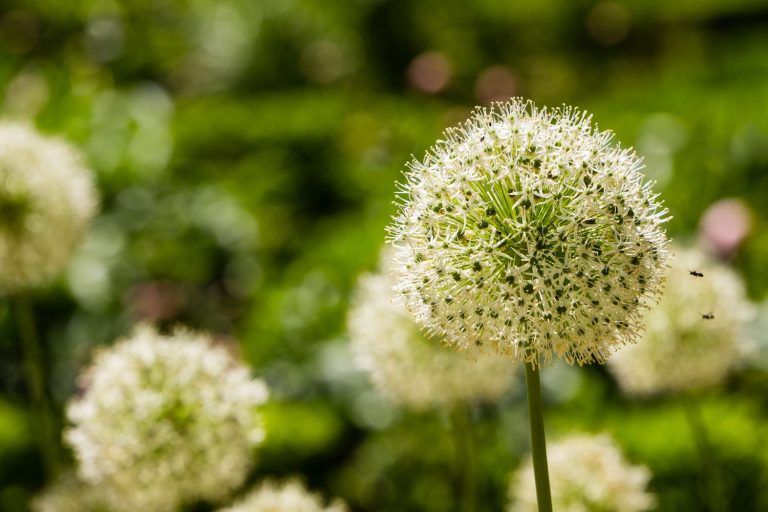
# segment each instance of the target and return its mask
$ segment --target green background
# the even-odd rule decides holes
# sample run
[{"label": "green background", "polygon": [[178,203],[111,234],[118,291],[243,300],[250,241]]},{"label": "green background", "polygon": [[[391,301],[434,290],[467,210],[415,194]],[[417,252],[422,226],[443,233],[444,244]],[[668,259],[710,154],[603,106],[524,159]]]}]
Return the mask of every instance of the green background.
[{"label": "green background", "polygon": [[[752,300],[765,300],[768,283],[768,3],[754,0],[707,0],[592,2],[577,0],[509,1],[399,0],[128,1],[30,0],[4,2],[0,10],[0,100],[4,117],[32,120],[43,132],[65,136],[83,150],[96,175],[102,198],[101,212],[65,275],[34,295],[36,313],[45,341],[49,391],[60,409],[77,389],[76,376],[94,346],[110,343],[142,319],[169,326],[180,323],[239,340],[244,355],[271,387],[274,399],[265,410],[268,438],[251,479],[302,473],[311,488],[342,497],[356,510],[442,511],[455,509],[456,459],[445,413],[408,413],[385,401],[351,362],[344,325],[349,296],[359,273],[374,269],[393,207],[395,184],[411,154],[421,156],[445,129],[494,96],[521,95],[546,105],[573,104],[591,111],[599,127],[612,129],[623,144],[638,148],[673,218],[668,231],[678,241],[694,243],[702,213],[719,198],[741,198],[751,211],[752,229],[732,261],[746,281]],[[603,368],[554,368],[544,373],[550,439],[577,430],[613,433],[631,461],[650,466],[660,510],[705,510],[701,468],[679,398],[633,402],[623,398]],[[760,347],[746,366],[722,388],[688,400],[700,400],[733,511],[768,510],[768,357]],[[46,483],[28,432],[20,349],[7,299],[0,299],[0,511],[17,512]],[[521,379],[502,402],[472,408],[478,451],[483,510],[503,509],[509,475],[529,449],[523,385]],[[765,328],[753,327],[759,347],[767,346]],[[425,91],[423,77],[437,81],[440,91]]]}]

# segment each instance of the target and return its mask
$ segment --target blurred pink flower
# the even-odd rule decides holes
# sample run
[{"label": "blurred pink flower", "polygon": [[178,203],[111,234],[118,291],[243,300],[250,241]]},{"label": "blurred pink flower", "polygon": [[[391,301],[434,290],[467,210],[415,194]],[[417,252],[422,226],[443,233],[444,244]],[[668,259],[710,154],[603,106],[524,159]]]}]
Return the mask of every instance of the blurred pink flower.
[{"label": "blurred pink flower", "polygon": [[161,281],[150,281],[135,285],[129,292],[128,299],[129,308],[140,321],[154,322],[168,320],[176,316],[184,306],[185,299],[180,289],[172,283]]},{"label": "blurred pink flower", "polygon": [[410,85],[421,92],[432,94],[439,92],[445,88],[451,80],[453,73],[452,65],[448,58],[442,53],[434,51],[429,51],[420,54],[412,60],[407,69],[407,74]]},{"label": "blurred pink flower", "polygon": [[729,258],[735,254],[745,237],[750,233],[752,226],[752,216],[749,208],[741,199],[731,198],[718,201],[709,206],[701,217],[699,229],[701,242],[709,251],[723,258]]},{"label": "blurred pink flower", "polygon": [[516,76],[509,68],[502,66],[492,66],[483,70],[476,79],[475,86],[475,95],[481,102],[485,104],[497,101],[506,101],[517,94],[518,89]]}]

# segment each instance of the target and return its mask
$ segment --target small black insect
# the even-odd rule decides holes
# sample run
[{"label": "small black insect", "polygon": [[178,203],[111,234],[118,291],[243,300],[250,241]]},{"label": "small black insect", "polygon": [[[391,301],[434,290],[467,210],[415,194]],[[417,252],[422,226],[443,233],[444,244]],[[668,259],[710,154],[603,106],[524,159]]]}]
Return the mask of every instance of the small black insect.
[{"label": "small black insect", "polygon": [[705,313],[707,314],[703,314],[702,317],[704,319],[711,320],[709,319],[714,319],[714,317],[713,313]]},{"label": "small black insect", "polygon": [[699,272],[695,270],[689,270],[689,274],[692,276],[699,277],[703,277],[703,273]]}]

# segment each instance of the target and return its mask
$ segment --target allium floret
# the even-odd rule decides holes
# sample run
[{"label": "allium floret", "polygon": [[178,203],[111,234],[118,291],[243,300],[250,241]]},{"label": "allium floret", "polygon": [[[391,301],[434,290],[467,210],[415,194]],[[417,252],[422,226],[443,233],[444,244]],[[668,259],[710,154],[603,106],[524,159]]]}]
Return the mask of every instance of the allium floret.
[{"label": "allium floret", "polygon": [[41,284],[62,270],[80,241],[89,221],[96,211],[97,199],[90,171],[84,167],[81,156],[64,141],[41,136],[30,125],[2,122],[0,126],[0,291],[11,292]]},{"label": "allium floret", "polygon": [[347,512],[348,508],[345,503],[338,499],[326,506],[323,499],[318,495],[308,491],[300,480],[294,478],[283,483],[279,483],[269,480],[264,482],[233,506],[217,511],[221,512]]},{"label": "allium floret", "polygon": [[[619,448],[611,438],[606,435],[575,434],[549,445],[547,452],[553,509],[559,512],[640,512],[650,510],[655,506],[656,499],[647,489],[651,474],[647,467],[629,464]],[[535,481],[532,461],[528,459],[511,480],[509,512],[534,512],[538,510]]]},{"label": "allium floret", "polygon": [[171,336],[164,336],[147,326],[142,326],[130,337],[97,354],[93,363],[81,377],[84,393],[68,405],[67,417],[72,426],[65,433],[65,438],[72,447],[77,461],[79,478],[92,485],[102,485],[110,490],[113,510],[172,511],[181,504],[198,500],[219,501],[242,484],[252,463],[254,447],[262,441],[264,434],[258,409],[267,399],[267,390],[262,381],[252,379],[248,368],[237,360],[226,347],[214,345],[208,336],[180,329]]},{"label": "allium floret", "polygon": [[549,363],[555,353],[573,365],[604,361],[615,347],[636,340],[644,308],[656,301],[667,257],[666,239],[662,226],[667,214],[641,174],[642,161],[635,153],[612,142],[612,133],[593,128],[590,115],[567,106],[550,110],[519,99],[487,109],[477,109],[465,124],[448,130],[422,160],[414,160],[408,165],[399,213],[389,231],[395,250],[398,290],[411,313],[434,335],[443,336],[460,350],[476,352],[490,349],[536,365]]},{"label": "allium floret", "polygon": [[497,398],[506,391],[515,374],[513,361],[494,353],[482,354],[473,360],[445,346],[441,340],[432,338],[423,333],[413,318],[403,305],[395,302],[394,281],[386,272],[389,258],[386,254],[383,273],[365,275],[360,278],[348,321],[351,341],[357,364],[369,373],[374,384],[380,391],[394,401],[408,407],[419,410],[432,406],[448,407],[463,402],[489,400]]},{"label": "allium floret", "polygon": [[[676,249],[674,258],[668,272],[665,292],[658,306],[646,313],[644,333],[640,343],[622,348],[610,358],[608,367],[625,393],[640,396],[696,390],[717,385],[739,366],[751,347],[745,331],[747,322],[755,310],[747,298],[743,281],[732,269],[715,261],[698,249]],[[693,271],[701,276],[692,275]]]}]

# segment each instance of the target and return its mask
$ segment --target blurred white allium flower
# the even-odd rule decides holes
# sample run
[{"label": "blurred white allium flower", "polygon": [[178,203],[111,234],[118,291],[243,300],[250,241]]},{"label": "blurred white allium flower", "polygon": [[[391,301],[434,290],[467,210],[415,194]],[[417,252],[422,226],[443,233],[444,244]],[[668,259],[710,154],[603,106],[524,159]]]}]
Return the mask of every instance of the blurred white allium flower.
[{"label": "blurred white allium flower", "polygon": [[65,438],[74,449],[80,477],[91,485],[103,484],[113,490],[113,507],[127,510],[170,511],[182,503],[199,499],[213,501],[222,499],[243,482],[253,459],[253,448],[263,440],[264,433],[257,408],[267,400],[267,389],[263,382],[252,379],[248,368],[236,360],[225,347],[213,345],[209,336],[180,330],[170,337],[162,336],[149,326],[142,326],[130,337],[98,353],[91,367],[82,374],[83,395],[68,405],[67,416],[73,426],[65,432]]},{"label": "blurred white allium flower", "polygon": [[394,401],[415,409],[423,409],[432,405],[449,406],[462,401],[493,399],[505,392],[514,374],[514,363],[507,358],[494,354],[481,354],[474,360],[445,346],[438,339],[428,339],[420,330],[413,318],[403,306],[395,302],[394,279],[382,274],[361,276],[348,320],[351,341],[358,365],[369,373],[376,387]]},{"label": "blurred white allium flower", "polygon": [[107,505],[107,498],[101,487],[88,485],[79,480],[74,474],[66,473],[53,484],[46,488],[32,501],[31,508],[33,512],[111,512]]},{"label": "blurred white allium flower", "polygon": [[268,480],[261,484],[233,506],[217,511],[221,512],[347,512],[349,508],[338,498],[326,507],[321,497],[308,491],[298,479],[291,479],[283,483],[278,483]]},{"label": "blurred white allium flower", "polygon": [[423,160],[410,162],[400,211],[389,231],[395,252],[400,293],[411,312],[433,335],[443,335],[460,350],[482,351],[488,348],[526,362],[546,365],[555,353],[572,365],[604,361],[616,347],[636,340],[645,307],[656,300],[667,258],[666,239],[662,226],[667,214],[639,171],[643,163],[635,153],[612,144],[612,134],[592,128],[590,116],[570,107],[539,109],[532,103],[516,99],[489,109],[478,109],[463,126],[447,130]]},{"label": "blurred white allium flower", "polygon": [[[609,367],[624,392],[634,395],[642,395],[698,389],[717,385],[740,363],[749,346],[745,338],[745,328],[753,309],[747,298],[742,280],[730,269],[709,259],[704,253],[696,249],[674,251],[676,255],[668,272],[666,289],[658,307],[646,312],[646,326],[642,341],[637,344],[621,348],[609,361]],[[700,272],[704,277],[691,276],[690,271]],[[711,314],[713,318],[703,318]]]},{"label": "blurred white allium flower", "polygon": [[0,290],[11,292],[40,284],[62,270],[80,241],[90,219],[96,211],[97,199],[90,171],[85,168],[78,153],[64,141],[41,136],[29,125],[4,122],[0,122]]},{"label": "blurred white allium flower", "polygon": [[[554,443],[549,443],[547,452],[552,495],[553,509],[560,512],[637,512],[649,510],[655,506],[655,497],[646,490],[651,476],[649,470],[643,466],[631,465],[624,458],[619,448],[611,438],[605,435],[576,434]],[[532,462],[530,458],[514,475],[511,483],[509,512],[534,512],[538,510]]]}]

